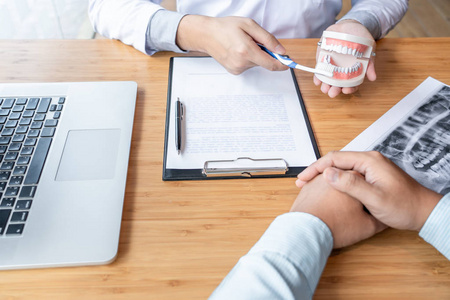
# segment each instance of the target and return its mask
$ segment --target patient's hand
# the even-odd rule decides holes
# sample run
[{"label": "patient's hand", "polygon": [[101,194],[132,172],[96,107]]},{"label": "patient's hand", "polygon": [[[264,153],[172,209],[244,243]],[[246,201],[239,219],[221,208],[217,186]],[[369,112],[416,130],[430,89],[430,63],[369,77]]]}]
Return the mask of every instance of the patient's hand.
[{"label": "patient's hand", "polygon": [[303,186],[290,211],[305,212],[311,214],[319,218],[328,226],[332,233],[334,241],[333,247],[338,248],[348,246],[370,237],[386,228],[386,226],[364,211],[363,205],[355,199],[343,193],[336,190],[329,185],[321,174]]},{"label": "patient's hand", "polygon": [[[344,33],[362,37],[372,39],[373,41],[373,38],[369,31],[363,25],[358,22],[354,20],[344,20],[340,22],[332,25],[327,28],[326,31],[332,31]],[[345,94],[350,94],[355,92],[358,90],[358,86],[354,87],[345,87],[343,88],[335,86],[331,86],[321,81],[314,75],[314,84],[317,86],[321,85],[321,90],[324,94],[328,94],[332,98],[338,96],[341,92]],[[376,81],[375,64],[374,66],[375,58],[372,56],[367,67],[366,75],[369,81]],[[316,58],[317,60],[319,53],[320,49],[318,47]],[[374,42],[373,53],[376,45]]]},{"label": "patient's hand", "polygon": [[331,186],[362,202],[373,216],[385,224],[393,228],[420,231],[432,211],[443,196],[421,185],[388,159],[378,152],[372,151],[370,152],[331,152],[319,159],[298,175],[297,186],[301,187],[318,176],[323,176]]}]

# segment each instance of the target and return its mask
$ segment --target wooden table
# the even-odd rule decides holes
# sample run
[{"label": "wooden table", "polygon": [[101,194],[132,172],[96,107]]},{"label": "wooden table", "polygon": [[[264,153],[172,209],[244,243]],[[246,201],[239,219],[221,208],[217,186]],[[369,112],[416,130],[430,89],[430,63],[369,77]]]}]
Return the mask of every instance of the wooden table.
[{"label": "wooden table", "polygon": [[[276,216],[288,211],[298,192],[293,178],[163,182],[162,167],[168,69],[170,53],[161,53],[149,57],[117,41],[105,40],[56,40],[52,41],[0,41],[0,82],[135,80],[138,84],[138,96],[118,258],[113,264],[103,266],[7,271],[0,271],[0,299],[206,299],[241,256],[245,254],[258,239]],[[376,82],[365,82],[356,94],[344,95],[331,99],[324,95],[313,85],[311,74],[300,71],[296,73],[321,154],[340,149],[429,76],[450,84],[450,38],[386,39],[378,42],[376,67],[378,78]],[[368,240],[332,253],[316,291],[316,299],[450,299],[450,263],[430,245],[418,237],[417,233],[389,229]],[[292,59],[309,66],[314,65],[317,39],[283,40],[284,44]]]}]

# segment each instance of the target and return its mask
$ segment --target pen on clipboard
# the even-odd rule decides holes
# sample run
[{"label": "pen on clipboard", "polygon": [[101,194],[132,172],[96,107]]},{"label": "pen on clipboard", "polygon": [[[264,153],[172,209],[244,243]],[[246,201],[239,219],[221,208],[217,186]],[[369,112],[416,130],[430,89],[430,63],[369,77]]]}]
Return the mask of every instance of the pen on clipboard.
[{"label": "pen on clipboard", "polygon": [[181,154],[182,142],[182,132],[183,134],[182,127],[182,121],[184,117],[184,109],[183,105],[179,99],[180,98],[177,98],[175,112],[175,142],[178,155]]}]

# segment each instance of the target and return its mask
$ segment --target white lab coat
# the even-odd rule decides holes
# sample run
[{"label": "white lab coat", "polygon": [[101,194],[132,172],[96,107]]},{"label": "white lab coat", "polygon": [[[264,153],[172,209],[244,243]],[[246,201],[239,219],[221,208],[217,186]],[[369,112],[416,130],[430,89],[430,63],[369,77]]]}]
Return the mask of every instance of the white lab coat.
[{"label": "white lab coat", "polygon": [[[335,22],[336,17],[342,8],[342,0],[195,0],[177,0],[177,10],[183,14],[197,14],[217,17],[222,16],[245,16],[253,19],[278,38],[298,38],[319,37],[326,28]],[[159,5],[162,0],[90,0],[89,15],[95,30],[105,37],[120,40],[126,44],[132,45],[139,50],[146,53],[146,36],[148,24],[155,13],[163,8]],[[381,28],[382,37],[403,17],[408,5],[408,0],[353,0],[351,13],[361,12],[372,16],[376,18]]]}]

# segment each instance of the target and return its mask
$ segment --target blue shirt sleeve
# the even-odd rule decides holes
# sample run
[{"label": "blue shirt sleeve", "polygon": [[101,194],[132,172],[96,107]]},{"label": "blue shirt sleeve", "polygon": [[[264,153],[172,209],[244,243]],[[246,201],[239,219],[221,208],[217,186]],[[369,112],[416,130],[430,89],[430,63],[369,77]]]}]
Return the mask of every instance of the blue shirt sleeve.
[{"label": "blue shirt sleeve", "polygon": [[420,231],[419,234],[424,240],[432,245],[448,259],[450,260],[450,193],[444,196],[439,202],[431,213],[424,225]]},{"label": "blue shirt sleeve", "polygon": [[317,286],[321,275],[333,246],[333,240],[331,232],[324,222],[310,214],[298,212],[292,212],[280,216],[276,218],[261,238],[248,253],[240,259],[236,265],[212,294],[210,299],[311,299]]}]

